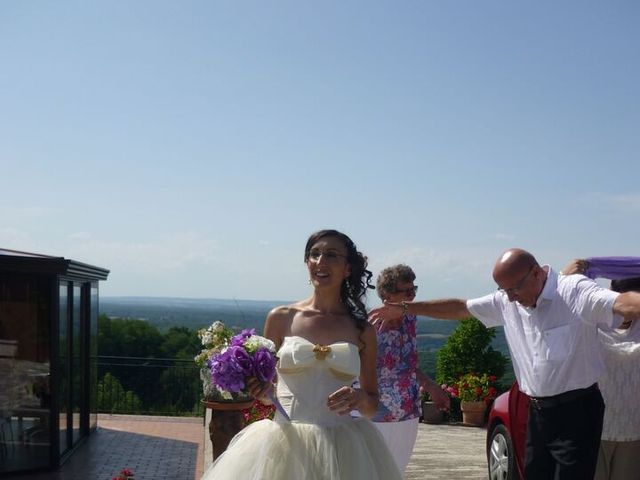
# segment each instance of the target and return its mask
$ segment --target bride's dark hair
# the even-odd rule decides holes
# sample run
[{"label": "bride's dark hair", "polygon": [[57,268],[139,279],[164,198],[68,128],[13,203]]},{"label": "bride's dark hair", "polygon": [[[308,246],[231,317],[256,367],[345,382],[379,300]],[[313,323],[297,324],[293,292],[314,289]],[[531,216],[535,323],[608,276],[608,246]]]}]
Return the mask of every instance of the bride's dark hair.
[{"label": "bride's dark hair", "polygon": [[310,236],[306,244],[304,258],[305,262],[309,259],[310,249],[316,242],[325,237],[335,237],[342,241],[347,250],[347,261],[351,269],[351,274],[342,282],[340,294],[342,303],[347,307],[350,316],[354,319],[356,326],[362,332],[367,324],[367,312],[363,301],[368,288],[376,288],[370,282],[373,273],[366,269],[367,265],[367,257],[358,251],[352,240],[346,235],[336,230],[318,230]]}]

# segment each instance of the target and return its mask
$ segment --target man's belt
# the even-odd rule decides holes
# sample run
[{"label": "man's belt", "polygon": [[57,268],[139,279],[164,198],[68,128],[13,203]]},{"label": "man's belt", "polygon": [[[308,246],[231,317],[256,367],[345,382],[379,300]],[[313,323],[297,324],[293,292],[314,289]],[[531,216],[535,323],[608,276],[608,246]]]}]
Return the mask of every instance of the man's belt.
[{"label": "man's belt", "polygon": [[530,397],[530,402],[533,407],[537,409],[550,408],[572,402],[586,395],[598,390],[598,385],[595,383],[587,388],[568,391],[557,395],[545,397]]}]

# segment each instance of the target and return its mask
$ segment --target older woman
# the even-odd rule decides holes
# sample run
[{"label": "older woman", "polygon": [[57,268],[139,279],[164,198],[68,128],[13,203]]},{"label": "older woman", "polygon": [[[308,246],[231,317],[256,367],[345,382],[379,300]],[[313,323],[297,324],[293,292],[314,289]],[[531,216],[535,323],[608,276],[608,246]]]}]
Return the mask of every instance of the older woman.
[{"label": "older woman", "polygon": [[[403,473],[409,460],[416,440],[420,411],[420,389],[427,391],[440,409],[449,409],[449,398],[439,386],[418,368],[418,363],[415,315],[405,315],[399,326],[395,327],[386,326],[383,322],[376,325],[377,333],[377,370],[380,399],[377,412],[372,419],[382,434],[399,468]],[[416,277],[412,269],[405,265],[396,265],[384,269],[379,275],[377,281],[377,292],[383,302],[392,302],[413,301],[418,288],[414,283]]]}]

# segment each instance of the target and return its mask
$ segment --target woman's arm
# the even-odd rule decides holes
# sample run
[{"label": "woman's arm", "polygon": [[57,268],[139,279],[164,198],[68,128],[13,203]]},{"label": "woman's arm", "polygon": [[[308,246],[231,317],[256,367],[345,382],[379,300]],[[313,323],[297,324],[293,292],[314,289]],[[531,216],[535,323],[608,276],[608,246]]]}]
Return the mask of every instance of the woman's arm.
[{"label": "woman's arm", "polygon": [[[275,308],[269,312],[265,321],[263,336],[274,342],[277,352],[289,330],[293,313],[291,308],[286,306],[281,306]],[[273,403],[270,397],[273,393],[274,384],[270,382],[263,383],[252,377],[247,382],[247,386],[249,394],[264,404],[268,405]]]},{"label": "woman's arm", "polygon": [[368,324],[363,334],[364,347],[360,353],[361,366],[360,379],[360,392],[356,407],[364,416],[371,417],[376,413],[379,400],[376,365],[377,357],[377,339],[375,329]]},{"label": "woman's arm", "polygon": [[367,325],[361,337],[364,346],[360,351],[360,388],[356,389],[352,387],[342,387],[328,397],[327,405],[333,411],[341,415],[347,414],[354,410],[359,410],[363,416],[371,417],[376,413],[378,405],[378,389],[376,367],[376,355],[377,343],[375,330],[371,325]]}]

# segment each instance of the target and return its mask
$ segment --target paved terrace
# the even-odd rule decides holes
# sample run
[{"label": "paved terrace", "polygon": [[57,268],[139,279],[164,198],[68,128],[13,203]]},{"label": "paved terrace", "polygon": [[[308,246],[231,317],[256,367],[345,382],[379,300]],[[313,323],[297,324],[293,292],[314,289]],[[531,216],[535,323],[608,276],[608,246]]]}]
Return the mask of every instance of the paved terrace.
[{"label": "paved terrace", "polygon": [[[8,478],[19,480],[110,480],[123,468],[130,468],[135,474],[135,480],[200,480],[205,462],[205,431],[202,418],[160,417],[116,415],[99,415],[98,429],[63,466],[58,472],[16,476]],[[406,473],[406,480],[455,479],[484,480],[488,478],[484,449],[486,430],[479,428],[451,425],[429,425],[421,423],[415,449]]]}]

